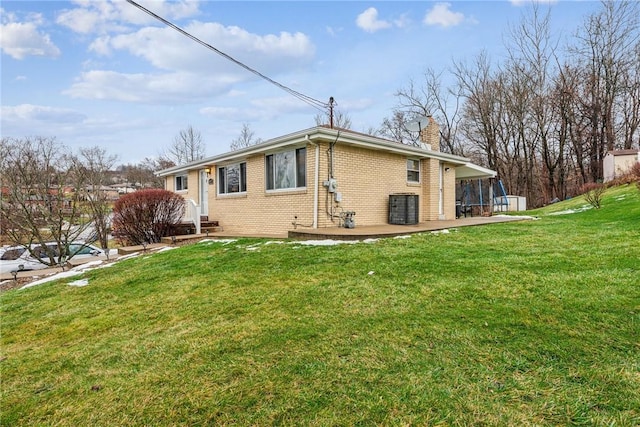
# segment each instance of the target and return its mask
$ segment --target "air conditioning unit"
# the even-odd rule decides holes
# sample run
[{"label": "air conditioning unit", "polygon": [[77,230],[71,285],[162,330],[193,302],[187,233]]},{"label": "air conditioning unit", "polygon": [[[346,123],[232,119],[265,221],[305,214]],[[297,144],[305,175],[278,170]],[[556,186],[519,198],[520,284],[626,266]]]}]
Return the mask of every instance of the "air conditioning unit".
[{"label": "air conditioning unit", "polygon": [[389,196],[389,224],[407,225],[418,224],[419,220],[419,202],[418,195],[411,193],[405,194],[393,194]]}]

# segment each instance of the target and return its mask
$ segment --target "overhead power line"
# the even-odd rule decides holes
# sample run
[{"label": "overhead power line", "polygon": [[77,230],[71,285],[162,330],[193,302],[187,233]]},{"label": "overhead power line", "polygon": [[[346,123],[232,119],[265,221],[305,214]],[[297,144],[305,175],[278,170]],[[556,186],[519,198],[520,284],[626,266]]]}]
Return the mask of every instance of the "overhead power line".
[{"label": "overhead power line", "polygon": [[320,101],[296,91],[272,79],[211,45],[205,42],[164,18],[151,11],[143,6],[132,0],[126,0],[127,2],[173,29],[210,50],[265,80],[304,102],[324,112],[328,109],[332,109],[332,102],[328,103]]}]

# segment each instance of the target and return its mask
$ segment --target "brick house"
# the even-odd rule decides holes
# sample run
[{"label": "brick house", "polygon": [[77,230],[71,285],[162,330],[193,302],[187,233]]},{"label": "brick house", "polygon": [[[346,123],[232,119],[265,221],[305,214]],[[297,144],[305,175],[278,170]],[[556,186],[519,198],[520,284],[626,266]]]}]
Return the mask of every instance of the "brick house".
[{"label": "brick house", "polygon": [[187,217],[194,221],[199,233],[199,216],[218,222],[225,232],[248,234],[285,234],[290,230],[303,228],[321,228],[345,226],[346,213],[355,212],[353,218],[358,226],[388,224],[390,219],[391,201],[410,200],[416,222],[456,219],[455,180],[495,177],[495,172],[473,164],[466,158],[443,153],[433,148],[439,147],[439,126],[431,119],[431,124],[421,131],[421,146],[411,146],[348,130],[320,126],[289,134],[248,147],[157,172],[158,177],[165,177],[165,188],[182,195],[187,201]]}]

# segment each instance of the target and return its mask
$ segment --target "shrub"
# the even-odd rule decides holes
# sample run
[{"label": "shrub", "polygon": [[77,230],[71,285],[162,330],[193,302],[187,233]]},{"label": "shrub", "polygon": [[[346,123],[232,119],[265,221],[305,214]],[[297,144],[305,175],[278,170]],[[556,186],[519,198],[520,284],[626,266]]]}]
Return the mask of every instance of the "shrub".
[{"label": "shrub", "polygon": [[151,189],[139,191],[125,195],[118,199],[114,206],[113,228],[115,237],[128,244],[159,243],[161,238],[170,235],[182,218],[184,210],[184,199],[178,194],[162,189]]},{"label": "shrub", "polygon": [[598,210],[601,206],[602,198],[606,189],[605,185],[601,183],[587,183],[582,186],[582,193],[586,201],[592,206]]}]

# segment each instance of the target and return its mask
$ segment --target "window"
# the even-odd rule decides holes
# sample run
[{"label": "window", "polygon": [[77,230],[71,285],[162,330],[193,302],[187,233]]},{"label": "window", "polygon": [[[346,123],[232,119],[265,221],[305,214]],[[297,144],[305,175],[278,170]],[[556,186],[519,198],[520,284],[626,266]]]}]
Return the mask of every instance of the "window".
[{"label": "window", "polygon": [[178,191],[183,191],[188,189],[188,176],[186,174],[182,175],[176,176],[175,181],[175,190]]},{"label": "window", "polygon": [[415,159],[407,159],[407,182],[413,182],[420,183],[420,161]]},{"label": "window", "polygon": [[69,245],[68,250],[69,254],[73,256],[78,255],[92,255],[96,254],[96,250],[93,248],[89,246],[81,244],[77,244],[73,243]]},{"label": "window", "polygon": [[246,163],[239,163],[218,168],[218,194],[226,194],[246,192]]},{"label": "window", "polygon": [[23,254],[26,250],[23,246],[18,248],[10,248],[5,251],[0,257],[0,260],[7,261],[13,261],[19,259]]},{"label": "window", "polygon": [[306,187],[306,148],[298,148],[298,149],[272,154],[266,156],[266,190],[288,189]]}]

